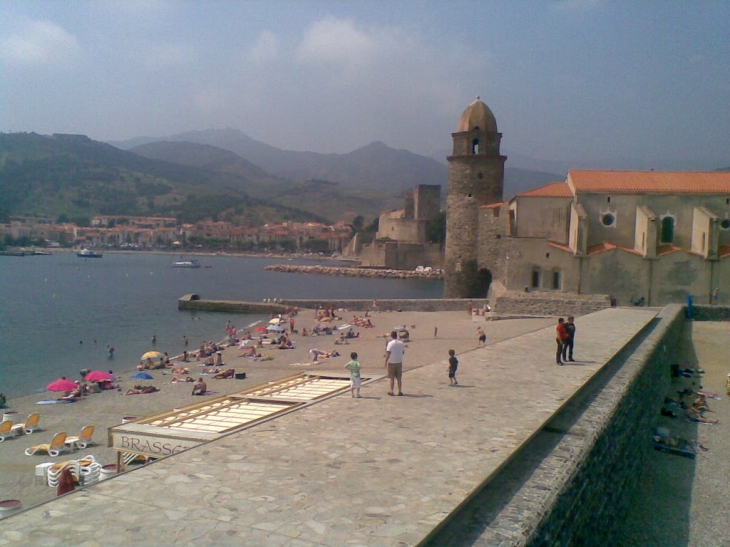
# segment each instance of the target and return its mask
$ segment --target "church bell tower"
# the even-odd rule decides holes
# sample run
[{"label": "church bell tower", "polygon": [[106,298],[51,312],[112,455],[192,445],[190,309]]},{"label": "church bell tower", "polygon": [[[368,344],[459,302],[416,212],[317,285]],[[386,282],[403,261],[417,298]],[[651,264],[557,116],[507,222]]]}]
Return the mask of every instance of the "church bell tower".
[{"label": "church bell tower", "polygon": [[502,202],[503,196],[504,164],[507,158],[499,154],[502,134],[498,132],[495,117],[487,105],[478,99],[467,107],[460,118],[456,132],[452,134],[453,144],[453,154],[448,157],[448,184],[446,226],[445,261],[444,269],[445,275],[444,298],[475,298],[486,297],[491,274],[479,266],[478,226],[479,210],[481,206]]}]

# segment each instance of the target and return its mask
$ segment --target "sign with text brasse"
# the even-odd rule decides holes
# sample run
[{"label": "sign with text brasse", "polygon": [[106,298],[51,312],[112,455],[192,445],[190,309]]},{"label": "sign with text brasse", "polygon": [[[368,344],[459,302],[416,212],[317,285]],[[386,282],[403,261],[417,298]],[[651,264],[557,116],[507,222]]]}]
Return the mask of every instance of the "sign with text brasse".
[{"label": "sign with text brasse", "polygon": [[203,443],[206,440],[189,439],[174,437],[166,437],[158,435],[146,435],[138,432],[122,431],[112,431],[112,447],[117,450],[125,452],[130,452],[148,456],[155,458],[160,458],[179,453]]}]

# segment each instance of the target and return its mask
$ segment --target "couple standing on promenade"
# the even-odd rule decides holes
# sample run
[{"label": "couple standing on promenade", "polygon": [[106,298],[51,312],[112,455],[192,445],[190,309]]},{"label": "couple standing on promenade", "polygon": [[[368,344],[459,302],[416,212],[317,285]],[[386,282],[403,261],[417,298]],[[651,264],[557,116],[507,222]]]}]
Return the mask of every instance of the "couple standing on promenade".
[{"label": "couple standing on promenade", "polygon": [[567,361],[574,362],[573,353],[575,333],[576,329],[573,315],[567,317],[567,323],[562,317],[558,319],[558,323],[556,329],[556,341],[557,345],[556,358],[556,364],[563,365]]}]

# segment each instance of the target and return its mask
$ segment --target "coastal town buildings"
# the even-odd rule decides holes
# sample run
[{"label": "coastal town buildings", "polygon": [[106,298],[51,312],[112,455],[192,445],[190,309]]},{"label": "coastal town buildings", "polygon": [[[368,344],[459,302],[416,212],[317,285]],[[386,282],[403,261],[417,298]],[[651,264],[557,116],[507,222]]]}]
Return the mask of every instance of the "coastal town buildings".
[{"label": "coastal town buildings", "polygon": [[289,250],[302,249],[317,242],[317,248],[329,252],[340,252],[352,237],[352,225],[342,222],[332,225],[311,222],[305,223],[290,222],[252,227],[236,226],[227,222],[202,222],[177,226],[175,218],[157,217],[118,217],[101,215],[92,218],[90,227],[80,227],[71,223],[55,223],[49,220],[41,222],[31,219],[14,220],[7,224],[0,225],[0,235],[6,235],[15,240],[26,238],[33,240],[41,239],[58,244],[72,244],[90,247],[132,247],[139,248],[164,247],[184,247],[200,240],[210,240],[232,248],[245,248],[253,246],[273,246],[286,244]]},{"label": "coastal town buildings", "polygon": [[662,305],[694,298],[703,303],[726,303],[730,301],[730,172],[689,172],[570,170],[565,180],[526,191],[505,202],[502,195],[504,157],[499,154],[500,138],[494,116],[485,104],[478,100],[467,107],[453,136],[454,152],[449,160],[449,178],[445,272],[445,297],[497,296],[518,292],[607,295],[615,305]]}]

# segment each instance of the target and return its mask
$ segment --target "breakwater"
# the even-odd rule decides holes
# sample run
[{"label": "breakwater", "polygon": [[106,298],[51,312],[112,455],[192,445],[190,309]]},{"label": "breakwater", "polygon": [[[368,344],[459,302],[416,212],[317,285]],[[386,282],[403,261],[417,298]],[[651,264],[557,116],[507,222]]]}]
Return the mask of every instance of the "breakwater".
[{"label": "breakwater", "polygon": [[282,299],[274,303],[263,303],[239,301],[209,300],[204,300],[197,294],[188,294],[178,299],[178,308],[182,310],[193,310],[235,313],[266,314],[272,314],[284,313],[292,307],[307,309],[315,309],[321,306],[332,306],[336,308],[354,311],[421,311],[425,312],[444,311],[467,311],[470,301],[475,308],[483,308],[489,301],[485,299],[387,299],[383,300],[353,299]]},{"label": "breakwater", "polygon": [[264,267],[264,270],[288,273],[294,273],[337,276],[378,278],[393,279],[434,279],[438,280],[443,279],[443,271],[439,270],[424,271],[408,270],[385,269],[363,268],[329,266],[315,265],[293,265],[275,264]]}]

